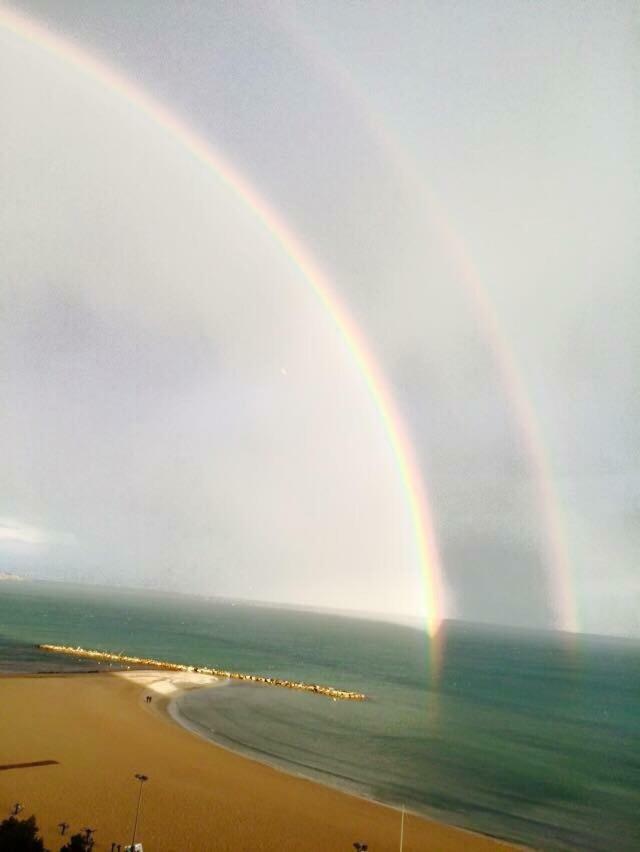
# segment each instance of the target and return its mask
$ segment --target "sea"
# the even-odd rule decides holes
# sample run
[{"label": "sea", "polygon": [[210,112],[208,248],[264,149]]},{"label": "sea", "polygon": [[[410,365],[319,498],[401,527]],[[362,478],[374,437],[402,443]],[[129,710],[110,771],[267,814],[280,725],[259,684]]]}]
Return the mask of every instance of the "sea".
[{"label": "sea", "polygon": [[599,637],[568,638],[560,633],[515,631],[454,622],[443,624],[441,669],[437,678],[429,676],[429,649],[424,630],[377,620],[203,598],[42,582],[1,582],[0,587],[0,672],[79,671],[108,666],[38,651],[37,643],[69,644],[222,669],[296,679],[367,693],[367,702],[338,701],[284,689],[239,683],[183,693],[171,710],[182,723],[219,744],[296,774],[451,824],[545,850],[640,850],[640,643]]}]

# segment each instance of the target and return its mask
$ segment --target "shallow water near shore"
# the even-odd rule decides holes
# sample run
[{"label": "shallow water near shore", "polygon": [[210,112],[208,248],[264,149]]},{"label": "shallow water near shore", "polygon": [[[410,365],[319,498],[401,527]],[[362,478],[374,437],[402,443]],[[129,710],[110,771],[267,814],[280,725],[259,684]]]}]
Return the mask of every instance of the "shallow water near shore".
[{"label": "shallow water near shore", "polygon": [[136,592],[40,583],[0,586],[0,671],[82,670],[100,668],[93,662],[48,655],[32,647],[41,642],[75,645],[320,683],[367,693],[371,699],[364,703],[333,700],[276,688],[239,684],[184,693],[177,701],[177,711],[191,727],[226,746],[303,775],[455,824],[545,849],[628,850],[640,848],[640,713],[640,647],[635,643],[587,637],[568,644],[559,635],[500,631],[466,625],[445,626],[442,671],[435,685],[427,677],[428,648],[423,632],[409,627],[331,615]]}]

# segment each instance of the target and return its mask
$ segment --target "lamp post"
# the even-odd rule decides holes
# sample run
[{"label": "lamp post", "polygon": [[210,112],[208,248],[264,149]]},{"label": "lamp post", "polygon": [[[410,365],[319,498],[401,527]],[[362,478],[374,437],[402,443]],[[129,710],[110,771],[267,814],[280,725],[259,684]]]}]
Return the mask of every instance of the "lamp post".
[{"label": "lamp post", "polygon": [[137,826],[141,803],[143,785],[148,779],[147,775],[136,773],[134,777],[140,782],[140,785],[138,798],[135,818],[132,838],[131,847],[131,852],[135,852],[135,839]]}]

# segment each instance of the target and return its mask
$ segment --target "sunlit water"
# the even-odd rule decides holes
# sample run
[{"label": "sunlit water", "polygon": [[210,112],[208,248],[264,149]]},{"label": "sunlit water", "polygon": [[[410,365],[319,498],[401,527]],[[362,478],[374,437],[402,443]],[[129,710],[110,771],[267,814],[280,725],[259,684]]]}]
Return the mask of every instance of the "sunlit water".
[{"label": "sunlit water", "polygon": [[443,668],[437,684],[428,685],[426,673],[427,647],[419,630],[395,625],[306,612],[229,604],[189,598],[44,584],[4,584],[0,585],[0,668],[27,671],[97,668],[96,664],[43,654],[32,647],[41,642],[81,645],[182,662],[306,680],[365,692],[372,698],[367,703],[343,702],[281,689],[240,684],[183,694],[176,709],[192,727],[224,744],[298,773],[462,826],[547,849],[640,850],[640,645],[592,637],[568,644],[555,634],[527,634],[459,626],[446,629]]}]

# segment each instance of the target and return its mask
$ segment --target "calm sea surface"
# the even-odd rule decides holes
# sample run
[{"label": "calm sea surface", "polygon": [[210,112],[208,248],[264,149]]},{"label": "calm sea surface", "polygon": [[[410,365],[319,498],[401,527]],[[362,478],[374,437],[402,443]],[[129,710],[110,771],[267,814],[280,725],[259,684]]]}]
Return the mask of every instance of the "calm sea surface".
[{"label": "calm sea surface", "polygon": [[640,850],[640,644],[602,639],[582,639],[569,646],[557,635],[497,631],[462,625],[446,627],[442,671],[437,684],[429,684],[426,673],[427,643],[419,630],[389,624],[314,613],[230,604],[185,597],[52,584],[0,583],[0,671],[35,671],[97,668],[96,663],[78,663],[38,652],[33,645],[44,642],[80,645],[187,663],[281,676],[363,691],[372,697],[367,703],[342,702],[280,689],[240,684],[183,694],[176,709],[192,727],[223,744],[294,772],[469,828],[547,849],[596,850]]}]

